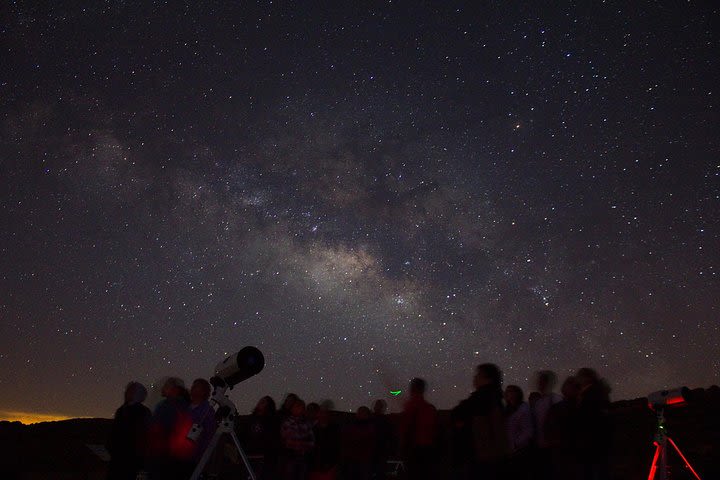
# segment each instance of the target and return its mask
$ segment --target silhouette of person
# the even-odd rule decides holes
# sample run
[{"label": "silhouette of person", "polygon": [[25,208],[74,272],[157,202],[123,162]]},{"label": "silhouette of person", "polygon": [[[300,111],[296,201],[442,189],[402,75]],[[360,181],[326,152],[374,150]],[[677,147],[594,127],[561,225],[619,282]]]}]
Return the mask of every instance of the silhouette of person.
[{"label": "silhouette of person", "polygon": [[545,421],[551,406],[562,400],[561,396],[553,391],[557,380],[555,373],[550,370],[542,370],[535,373],[535,386],[540,396],[534,401],[532,413],[535,429],[535,442],[536,446],[534,467],[536,478],[543,479],[548,479],[552,478],[552,469],[551,455],[548,445],[544,437]]},{"label": "silhouette of person", "polygon": [[311,424],[314,427],[317,421],[317,416],[320,409],[320,405],[315,402],[309,402],[306,407],[306,418]]},{"label": "silhouette of person", "polygon": [[590,368],[581,368],[576,375],[580,388],[578,400],[578,422],[581,427],[579,434],[580,459],[582,464],[584,478],[590,480],[604,480],[609,478],[609,457],[612,432],[609,413],[610,399],[609,400],[610,388],[605,380],[600,378],[597,372]]},{"label": "silhouette of person", "polygon": [[373,403],[373,422],[375,425],[377,435],[373,461],[373,477],[376,479],[384,479],[387,467],[387,463],[394,445],[394,434],[393,427],[386,414],[387,404],[386,400],[378,399]]},{"label": "silhouette of person", "polygon": [[313,449],[315,440],[312,426],[305,416],[306,405],[304,401],[298,398],[292,404],[289,416],[283,421],[280,431],[280,436],[283,447],[279,464],[279,477],[283,480],[305,480],[308,470],[308,453]]},{"label": "silhouette of person", "polygon": [[582,478],[579,459],[578,438],[579,429],[578,420],[578,401],[581,387],[576,377],[571,376],[564,381],[561,390],[564,399],[550,407],[545,423],[544,436],[550,449],[552,464],[553,480],[578,480]]},{"label": "silhouette of person", "polygon": [[150,475],[153,480],[160,479],[174,480],[188,478],[192,472],[194,465],[192,461],[195,445],[186,437],[192,426],[192,420],[189,408],[189,394],[181,379],[174,377],[169,377],[163,385],[161,392],[163,399],[157,406],[154,411],[150,429],[149,443],[152,460],[150,466]]},{"label": "silhouette of person", "polygon": [[240,436],[249,455],[254,456],[258,455],[262,456],[262,463],[256,466],[255,472],[259,479],[268,479],[273,478],[277,462],[277,457],[279,445],[279,424],[275,401],[269,396],[264,396],[259,400],[248,419],[247,423]]},{"label": "silhouette of person", "polygon": [[285,398],[279,411],[280,420],[283,421],[291,415],[292,406],[295,402],[299,400],[298,394],[293,393],[288,393]]},{"label": "silhouette of person", "polygon": [[309,480],[334,480],[337,476],[341,450],[341,436],[339,428],[331,419],[331,413],[327,405],[320,405],[317,415],[317,421],[313,429],[315,440],[315,447],[311,454]]},{"label": "silhouette of person", "polygon": [[537,403],[537,402],[542,396],[539,392],[535,391],[534,391],[529,394],[528,399],[528,404],[531,410],[531,412],[533,412]]},{"label": "silhouette of person", "polygon": [[215,411],[212,407],[209,402],[211,391],[211,386],[209,382],[202,378],[194,380],[190,390],[190,414],[193,424],[197,424],[202,429],[200,435],[195,441],[195,447],[193,456],[193,460],[196,464],[200,459],[207,448],[215,432],[217,425],[215,417]]},{"label": "silhouette of person", "polygon": [[409,389],[410,399],[405,403],[402,418],[401,445],[409,480],[434,478],[437,459],[436,442],[438,430],[437,409],[425,399],[426,383],[422,378],[414,378],[410,383]]},{"label": "silhouette of person", "polygon": [[345,429],[342,440],[343,450],[342,455],[343,473],[342,478],[349,480],[370,480],[372,477],[372,470],[375,451],[377,440],[377,433],[370,409],[366,406],[362,406],[357,409],[355,418]]},{"label": "silhouette of person", "polygon": [[115,413],[108,445],[108,450],[111,456],[108,473],[108,480],[135,480],[138,473],[144,466],[146,451],[146,440],[151,418],[151,412],[143,403],[147,396],[147,390],[142,384],[133,381],[126,386],[123,405],[118,408]]},{"label": "silhouette of person", "polygon": [[504,396],[506,405],[505,410],[507,433],[511,455],[508,464],[507,477],[513,479],[528,479],[530,475],[530,450],[534,433],[532,418],[529,406],[524,400],[524,393],[518,385],[510,385],[505,388]]},{"label": "silhouette of person", "polygon": [[471,475],[471,468],[474,463],[474,452],[472,434],[468,419],[463,417],[464,413],[457,408],[453,408],[450,412],[450,458],[451,478],[458,480],[468,480]]},{"label": "silhouette of person", "polygon": [[496,365],[489,363],[478,365],[473,381],[476,390],[456,407],[451,415],[462,431],[461,437],[472,445],[472,455],[470,467],[472,477],[477,477],[485,479],[495,479],[500,478],[503,464],[507,457],[509,448],[502,406],[502,372]]}]

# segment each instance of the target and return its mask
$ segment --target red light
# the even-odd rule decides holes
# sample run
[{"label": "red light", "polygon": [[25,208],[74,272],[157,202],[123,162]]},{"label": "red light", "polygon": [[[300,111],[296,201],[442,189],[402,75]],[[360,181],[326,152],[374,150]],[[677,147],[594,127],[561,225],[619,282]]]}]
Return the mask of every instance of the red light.
[{"label": "red light", "polygon": [[655,453],[652,462],[650,472],[648,478],[648,480],[654,480],[655,476],[657,472],[657,464],[660,452],[661,452],[662,448],[660,444],[657,443],[659,442],[653,442],[656,447]]},{"label": "red light", "polygon": [[680,395],[675,397],[671,397],[667,399],[667,405],[676,405],[685,403],[685,402],[684,398]]},{"label": "red light", "polygon": [[693,475],[697,480],[701,480],[699,476],[695,470],[693,468],[686,458],[677,446],[673,440],[668,437],[668,440],[682,459],[686,467],[691,471]]}]

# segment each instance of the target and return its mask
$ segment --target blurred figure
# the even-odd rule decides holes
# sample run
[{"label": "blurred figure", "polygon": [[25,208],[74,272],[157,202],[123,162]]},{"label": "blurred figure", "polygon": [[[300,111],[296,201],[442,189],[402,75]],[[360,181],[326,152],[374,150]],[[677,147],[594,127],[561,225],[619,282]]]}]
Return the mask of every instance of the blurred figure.
[{"label": "blurred figure", "polygon": [[292,407],[295,402],[299,400],[299,396],[294,393],[288,393],[283,401],[282,405],[278,413],[280,418],[281,422],[283,421],[291,415]]},{"label": "blurred figure", "polygon": [[373,403],[373,422],[375,426],[376,434],[376,441],[373,458],[373,478],[380,480],[384,479],[387,467],[387,462],[393,449],[394,441],[394,435],[393,428],[386,414],[387,404],[386,400],[378,399]]},{"label": "blurred figure", "polygon": [[262,463],[255,464],[255,472],[259,479],[270,479],[274,477],[276,467],[279,444],[279,425],[275,401],[269,396],[264,396],[259,400],[248,419],[246,427],[240,433],[239,438],[243,439],[243,447],[250,456],[262,456]]},{"label": "blurred figure", "polygon": [[581,368],[576,375],[580,388],[578,400],[578,422],[580,427],[578,444],[580,449],[580,459],[582,464],[584,479],[591,480],[604,480],[609,478],[609,457],[612,432],[609,413],[610,399],[610,387],[604,379],[600,378],[596,371],[590,368]]},{"label": "blurred figure", "polygon": [[138,473],[144,466],[146,451],[146,440],[151,418],[151,412],[143,403],[147,396],[147,390],[142,384],[133,381],[126,386],[123,405],[116,410],[112,426],[110,437],[107,448],[111,456],[108,474],[108,480],[135,480]]},{"label": "blurred figure", "polygon": [[581,387],[576,377],[570,376],[564,382],[561,389],[563,399],[551,407],[546,419],[544,435],[550,450],[553,476],[553,480],[578,480],[582,478],[579,459],[578,438],[578,401]]},{"label": "blurred figure", "polygon": [[534,431],[529,405],[524,400],[524,395],[522,389],[514,384],[505,388],[504,398],[506,405],[505,409],[506,425],[510,451],[510,458],[508,463],[507,478],[522,480],[530,478],[530,452]]},{"label": "blurred figure", "polygon": [[553,391],[557,380],[555,373],[550,370],[542,370],[535,373],[535,386],[540,396],[534,403],[532,413],[535,429],[535,443],[536,447],[534,464],[535,478],[546,480],[552,479],[552,468],[551,455],[548,444],[544,437],[545,422],[549,411],[552,406],[562,400],[561,396]]},{"label": "blurred figure", "polygon": [[342,478],[349,480],[369,480],[372,478],[373,462],[377,440],[377,432],[372,418],[370,409],[366,406],[362,406],[357,409],[355,419],[345,429],[342,440]]},{"label": "blurred figure", "polygon": [[415,378],[410,382],[409,391],[410,398],[405,404],[402,416],[401,446],[409,480],[434,478],[437,460],[436,441],[438,430],[437,412],[435,407],[425,400],[426,382],[419,378]]},{"label": "blurred figure", "polygon": [[502,386],[502,371],[494,364],[486,363],[478,366],[473,381],[476,390],[469,397],[456,406],[452,414],[462,432],[461,436],[472,445],[472,456],[470,464],[470,470],[472,478],[496,479],[501,477],[502,464],[508,456],[509,447],[503,413],[502,402],[503,395]]},{"label": "blurred figure", "polygon": [[533,412],[537,403],[537,402],[542,396],[539,392],[535,391],[534,391],[529,394],[528,399],[528,404],[531,410],[531,414]]},{"label": "blurred figure", "polygon": [[474,452],[472,434],[467,418],[463,418],[463,413],[456,407],[451,410],[450,415],[450,460],[451,478],[457,480],[469,480],[471,472],[471,467],[474,463]]},{"label": "blurred figure", "polygon": [[191,474],[194,466],[193,459],[195,444],[186,437],[192,426],[192,420],[189,407],[189,394],[182,380],[176,377],[172,377],[167,379],[163,385],[161,393],[164,399],[158,404],[154,412],[151,424],[149,438],[149,446],[151,458],[149,472],[152,480],[161,479],[174,480],[188,478]]},{"label": "blurred figure", "polygon": [[195,442],[195,447],[193,456],[193,460],[196,465],[200,460],[203,454],[207,448],[215,432],[217,425],[215,417],[215,411],[209,403],[212,388],[209,382],[202,378],[194,380],[190,390],[190,415],[193,424],[197,424],[202,430]]},{"label": "blurred figure", "polygon": [[306,418],[311,424],[314,427],[317,421],[317,416],[320,409],[319,403],[313,402],[306,405]]},{"label": "blurred figure", "polygon": [[317,421],[313,431],[315,439],[315,447],[311,455],[309,480],[335,480],[337,476],[338,465],[340,457],[341,436],[338,426],[331,421],[331,412],[326,405],[321,405],[317,415]]},{"label": "blurred figure", "polygon": [[305,403],[298,398],[292,404],[289,417],[284,420],[281,426],[280,434],[282,449],[278,467],[278,477],[283,480],[304,480],[308,472],[308,455],[314,446],[314,435],[311,424],[305,417]]}]

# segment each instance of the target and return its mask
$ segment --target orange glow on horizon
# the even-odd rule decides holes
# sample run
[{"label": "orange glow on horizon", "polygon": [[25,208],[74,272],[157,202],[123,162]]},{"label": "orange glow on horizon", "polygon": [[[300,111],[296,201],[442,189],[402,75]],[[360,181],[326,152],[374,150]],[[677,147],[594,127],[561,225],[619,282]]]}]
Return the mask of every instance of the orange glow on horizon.
[{"label": "orange glow on horizon", "polygon": [[18,421],[26,425],[38,423],[47,422],[66,420],[79,417],[68,416],[59,414],[49,413],[28,412],[0,410],[0,421],[12,421],[10,422]]}]

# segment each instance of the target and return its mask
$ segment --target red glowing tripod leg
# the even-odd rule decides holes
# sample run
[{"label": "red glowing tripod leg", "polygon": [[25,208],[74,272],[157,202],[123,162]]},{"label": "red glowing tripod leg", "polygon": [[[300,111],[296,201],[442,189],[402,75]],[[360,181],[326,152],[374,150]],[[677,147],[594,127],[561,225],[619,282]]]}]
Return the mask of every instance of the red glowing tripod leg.
[{"label": "red glowing tripod leg", "polygon": [[662,450],[662,445],[656,441],[655,444],[656,447],[649,474],[648,480],[654,480],[657,472],[658,465],[657,465],[660,454]]},{"label": "red glowing tripod leg", "polygon": [[697,480],[701,480],[701,479],[694,469],[675,443],[670,437],[667,437],[667,439],[682,459],[686,467],[691,471],[693,475]]}]

